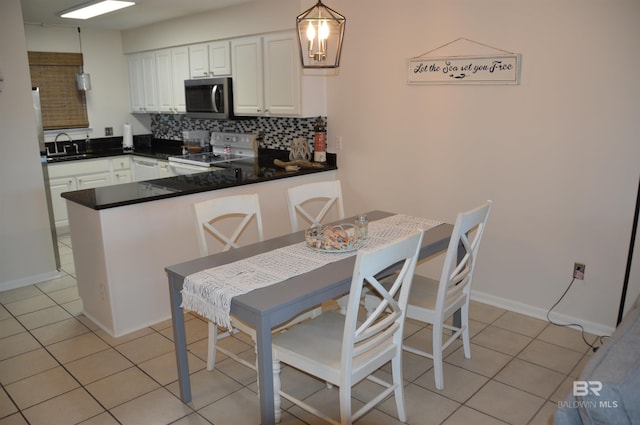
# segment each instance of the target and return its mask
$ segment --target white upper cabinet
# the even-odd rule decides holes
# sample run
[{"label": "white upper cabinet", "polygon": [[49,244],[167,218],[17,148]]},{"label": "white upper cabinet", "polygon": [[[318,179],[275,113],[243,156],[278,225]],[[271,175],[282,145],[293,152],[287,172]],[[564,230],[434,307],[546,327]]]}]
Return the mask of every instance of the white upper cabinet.
[{"label": "white upper cabinet", "polygon": [[297,58],[297,40],[293,32],[289,32],[255,37],[247,37],[231,41],[232,72],[233,80],[234,112],[239,115],[274,115],[295,116],[300,114],[300,68]]},{"label": "white upper cabinet", "polygon": [[142,59],[140,54],[132,54],[127,57],[128,63],[130,91],[130,106],[132,112],[144,112],[144,76],[142,68]]},{"label": "white upper cabinet", "polygon": [[301,116],[301,93],[302,78],[298,55],[298,44],[295,32],[288,31],[270,34],[196,44],[128,55],[131,111],[135,113],[181,113],[186,112],[184,88],[184,80],[232,75],[233,83],[234,113],[243,116]]},{"label": "white upper cabinet", "polygon": [[263,37],[264,47],[264,74],[265,110],[272,115],[300,115],[300,68],[297,39],[293,33],[285,34],[268,35]]},{"label": "white upper cabinet", "polygon": [[209,69],[208,48],[207,44],[196,44],[188,47],[189,55],[189,60],[190,78],[204,78],[209,77]]},{"label": "white upper cabinet", "polygon": [[189,78],[189,56],[187,47],[180,47],[128,55],[128,61],[130,84],[130,95],[131,111],[139,113],[167,112],[171,113],[186,112],[184,89],[184,80]]},{"label": "white upper cabinet", "polygon": [[156,73],[155,56],[154,52],[144,52],[142,53],[132,54],[128,56],[129,81],[130,85],[130,101],[131,111],[140,113],[158,111]]},{"label": "white upper cabinet", "polygon": [[230,43],[227,39],[223,41],[220,41],[208,43],[209,59],[209,69],[213,76],[227,76],[231,75],[231,60]]},{"label": "white upper cabinet", "polygon": [[227,39],[223,41],[219,41],[189,46],[189,68],[190,78],[205,78],[219,76],[226,76],[231,75],[230,43]]},{"label": "white upper cabinet", "polygon": [[171,52],[170,48],[165,50],[157,51],[155,54],[158,89],[158,112],[173,112],[173,92],[172,69]]},{"label": "white upper cabinet", "polygon": [[189,79],[189,57],[188,50],[185,46],[180,48],[175,48],[171,50],[172,64],[173,90],[173,97],[174,107],[176,112],[186,112],[186,105],[184,81]]},{"label": "white upper cabinet", "polygon": [[263,78],[262,43],[262,37],[248,37],[246,38],[231,40],[232,60],[232,66],[233,72],[232,76],[234,109],[235,114],[242,115],[264,115]]},{"label": "white upper cabinet", "polygon": [[189,56],[187,47],[179,47],[177,48],[166,49],[155,52],[156,58],[158,101],[159,112],[177,113],[186,111],[184,88],[184,80],[189,78]]},{"label": "white upper cabinet", "polygon": [[142,55],[142,69],[143,75],[144,97],[144,111],[158,111],[157,84],[155,54],[154,52],[144,52]]}]

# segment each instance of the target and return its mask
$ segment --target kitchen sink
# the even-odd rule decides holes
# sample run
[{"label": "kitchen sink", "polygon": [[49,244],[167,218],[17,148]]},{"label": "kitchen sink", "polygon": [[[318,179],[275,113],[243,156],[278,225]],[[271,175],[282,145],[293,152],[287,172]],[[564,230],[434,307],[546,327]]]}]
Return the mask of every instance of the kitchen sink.
[{"label": "kitchen sink", "polygon": [[54,162],[58,162],[74,160],[89,158],[94,156],[95,155],[84,153],[80,154],[72,154],[49,157],[47,159],[48,164],[49,163]]}]

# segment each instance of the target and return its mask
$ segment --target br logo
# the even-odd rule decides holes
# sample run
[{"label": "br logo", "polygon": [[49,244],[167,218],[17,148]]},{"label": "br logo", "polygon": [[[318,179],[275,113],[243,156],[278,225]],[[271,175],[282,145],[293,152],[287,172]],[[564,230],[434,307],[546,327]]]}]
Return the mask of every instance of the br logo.
[{"label": "br logo", "polygon": [[600,391],[602,390],[603,384],[599,381],[573,381],[573,396],[588,396],[590,393],[596,396],[600,396]]}]

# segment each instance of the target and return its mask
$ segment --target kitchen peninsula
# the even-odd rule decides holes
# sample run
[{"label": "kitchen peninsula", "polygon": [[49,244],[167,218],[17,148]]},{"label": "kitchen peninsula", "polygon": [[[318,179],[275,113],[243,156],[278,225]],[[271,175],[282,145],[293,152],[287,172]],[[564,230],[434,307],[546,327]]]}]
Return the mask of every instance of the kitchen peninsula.
[{"label": "kitchen peninsula", "polygon": [[195,224],[192,205],[203,200],[247,193],[259,193],[266,239],[290,232],[286,196],[287,189],[305,183],[337,179],[335,155],[330,155],[326,167],[286,171],[273,165],[273,157],[260,156],[237,164],[231,161],[221,170],[63,193],[67,206],[79,294],[82,300],[84,314],[113,337],[118,337],[169,319],[171,315],[165,267],[199,257]]}]

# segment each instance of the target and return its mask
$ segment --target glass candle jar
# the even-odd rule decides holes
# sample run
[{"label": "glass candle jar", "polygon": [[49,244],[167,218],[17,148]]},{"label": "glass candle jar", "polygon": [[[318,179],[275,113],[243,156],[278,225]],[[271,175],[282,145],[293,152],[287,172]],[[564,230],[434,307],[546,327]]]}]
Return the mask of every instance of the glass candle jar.
[{"label": "glass candle jar", "polygon": [[368,236],[368,220],[366,215],[358,215],[356,218],[354,225],[355,225],[355,234],[358,238],[363,240],[367,238]]}]

